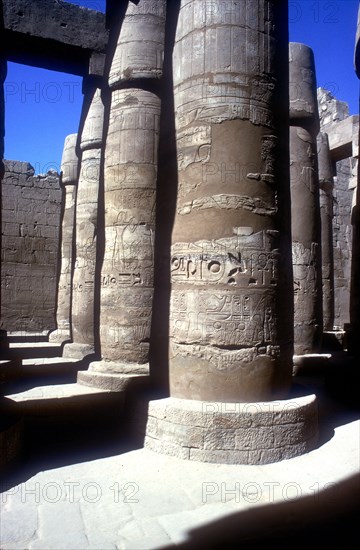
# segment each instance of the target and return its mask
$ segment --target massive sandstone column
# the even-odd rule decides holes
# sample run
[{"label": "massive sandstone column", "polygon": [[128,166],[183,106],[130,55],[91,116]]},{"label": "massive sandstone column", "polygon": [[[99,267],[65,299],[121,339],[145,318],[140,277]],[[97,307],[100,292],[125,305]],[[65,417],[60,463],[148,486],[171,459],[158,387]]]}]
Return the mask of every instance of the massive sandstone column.
[{"label": "massive sandstone column", "polygon": [[192,460],[234,463],[267,463],[306,452],[314,443],[316,431],[314,396],[287,400],[292,375],[293,329],[288,130],[288,77],[287,3],[277,0],[256,0],[236,2],[183,0],[180,5],[173,59],[178,172],[178,199],[172,238],[169,363],[170,367],[170,397],[152,401],[147,406],[146,446],[156,451]]},{"label": "massive sandstone column", "polygon": [[322,279],[323,307],[323,327],[325,331],[332,331],[334,328],[334,270],[333,247],[333,232],[332,228],[333,222],[333,190],[334,186],[332,165],[330,153],[328,137],[326,133],[320,132],[317,137],[318,172],[319,176],[320,200],[321,230]]},{"label": "massive sandstone column", "polygon": [[319,352],[322,333],[322,291],[321,268],[321,231],[316,137],[319,131],[319,121],[317,105],[315,67],[313,53],[309,47],[298,43],[290,43],[289,51],[290,81],[290,165],[291,191],[292,241],[292,249],[294,280],[294,333],[295,354],[300,355]]},{"label": "massive sandstone column", "polygon": [[92,99],[84,124],[80,140],[81,160],[81,166],[77,191],[76,206],[76,227],[75,234],[76,249],[75,262],[72,283],[72,309],[71,313],[72,343],[66,344],[64,348],[63,356],[73,358],[81,359],[88,355],[95,353],[94,330],[94,306],[95,276],[97,253],[97,222],[103,136],[104,106],[100,89],[92,86],[88,92]]},{"label": "massive sandstone column", "polygon": [[59,343],[71,340],[71,298],[72,294],[71,290],[72,280],[74,236],[74,226],[76,191],[78,180],[79,161],[76,151],[77,134],[70,134],[65,139],[63,154],[61,164],[61,184],[63,188],[63,202],[64,206],[61,229],[61,254],[60,273],[58,289],[56,319],[57,329],[49,334],[49,342],[59,342]]},{"label": "massive sandstone column", "polygon": [[[0,236],[0,249],[1,251],[2,237],[2,180],[4,176],[5,172],[4,159],[4,148],[5,126],[5,106],[4,89],[3,85],[6,77],[7,71],[7,62],[0,56],[0,229],[1,227]],[[6,337],[6,331],[0,328],[0,348],[4,349],[8,347],[8,343]],[[0,292],[0,323],[2,319],[1,314],[1,289]],[[0,274],[1,272],[1,257],[0,259]],[[1,9],[0,14],[1,16]]]},{"label": "massive sandstone column", "polygon": [[6,77],[7,70],[7,66],[5,61],[0,58],[0,182],[4,176],[5,168],[3,163],[4,155],[4,147],[5,125],[5,110],[4,91],[3,84]]},{"label": "massive sandstone column", "polygon": [[[358,158],[357,167],[357,176],[358,180],[356,189],[355,204],[352,211],[353,239],[351,274],[350,317],[351,334],[349,336],[349,351],[358,358],[360,354],[359,340],[360,338],[360,154],[358,149],[357,154]],[[354,57],[355,67],[355,71],[360,80],[360,7],[359,5],[357,27],[355,42],[355,53]],[[360,143],[360,131],[359,133],[359,145]],[[360,108],[360,99],[359,101],[359,110]]]},{"label": "massive sandstone column", "polygon": [[[5,170],[4,161],[3,163],[4,155],[4,147],[5,125],[5,112],[4,89],[3,84],[5,80],[7,72],[7,65],[5,60],[0,57],[0,224],[1,226],[2,212],[2,180],[4,176]],[[4,331],[0,329],[0,343],[2,346],[5,345],[5,340],[4,342],[5,335]],[[0,321],[1,319],[1,293],[0,295]],[[0,250],[1,248],[1,238],[2,230],[0,233]],[[0,268],[1,266],[1,258],[0,260]]]},{"label": "massive sandstone column", "polygon": [[[156,82],[162,75],[165,23],[166,1],[162,0],[155,2],[142,0],[136,5],[129,3],[121,29],[109,76],[109,84],[112,91],[109,127],[106,143],[104,176],[105,196],[105,251],[101,275],[100,336],[102,360],[91,364],[88,373],[81,373],[78,378],[85,383],[105,385],[117,383],[121,386],[130,376],[149,373],[149,347],[153,294],[155,206],[160,112],[160,98],[151,90],[156,89]],[[117,382],[112,375],[117,375]]]},{"label": "massive sandstone column", "polygon": [[[281,57],[274,61],[286,44],[286,35],[277,35],[271,28],[269,17],[278,23],[282,11],[274,3],[261,0],[234,4],[229,12],[224,9],[224,3],[215,2],[212,9],[198,1],[182,2],[174,51],[174,83],[179,179],[177,209],[172,238],[170,337],[170,390],[172,396],[189,399],[225,401],[256,401],[286,394],[290,381],[292,346],[290,326],[292,322],[291,308],[281,309],[280,304],[288,292],[291,273],[284,248],[286,238],[280,226],[279,210],[287,199],[283,168],[280,159],[282,133],[286,130],[287,116],[277,118],[280,101],[287,102],[286,67],[280,67]],[[283,163],[289,158],[283,150]]]}]

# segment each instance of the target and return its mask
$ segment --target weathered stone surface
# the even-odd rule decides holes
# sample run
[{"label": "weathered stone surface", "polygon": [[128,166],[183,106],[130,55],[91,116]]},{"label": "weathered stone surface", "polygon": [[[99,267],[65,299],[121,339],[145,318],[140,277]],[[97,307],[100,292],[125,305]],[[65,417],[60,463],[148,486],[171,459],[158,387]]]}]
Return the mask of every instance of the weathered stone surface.
[{"label": "weathered stone surface", "polygon": [[327,128],[334,123],[341,121],[345,119],[349,116],[349,107],[347,103],[343,101],[338,100],[330,91],[320,87],[317,90],[318,107],[320,124],[323,131],[326,125]]},{"label": "weathered stone surface", "polygon": [[55,325],[55,316],[54,318],[57,277],[57,259],[61,206],[61,193],[58,173],[51,171],[42,175],[34,175],[34,169],[29,163],[5,160],[6,171],[2,186],[2,273],[1,283],[2,287],[1,300],[2,307],[1,327],[9,331],[40,331],[53,329]]},{"label": "weathered stone surface", "polygon": [[155,451],[185,459],[207,462],[216,462],[232,464],[265,464],[294,457],[312,450],[317,443],[317,405],[315,395],[288,400],[251,403],[206,402],[171,398],[149,401],[146,431],[145,446]]},{"label": "weathered stone surface", "polygon": [[110,87],[115,87],[125,81],[130,81],[144,78],[148,79],[161,78],[163,71],[163,65],[165,30],[166,0],[143,0],[138,4],[129,3],[110,70],[109,81]]},{"label": "weathered stone surface", "polygon": [[75,243],[76,248],[74,270],[72,280],[72,304],[71,311],[72,343],[65,345],[63,355],[67,357],[82,358],[95,352],[94,318],[95,314],[94,296],[95,290],[95,278],[97,254],[97,236],[99,192],[102,152],[101,148],[103,131],[104,105],[101,98],[100,88],[89,92],[93,97],[90,107],[85,120],[79,146],[83,151],[76,200],[76,218]]},{"label": "weathered stone surface", "polygon": [[[104,252],[100,283],[100,351],[102,360],[91,362],[86,383],[98,384],[99,377],[90,373],[103,373],[102,382],[112,384],[111,377],[114,373],[121,377],[130,373],[141,376],[149,374],[149,349],[154,288],[154,243],[156,190],[161,101],[157,94],[149,91],[162,75],[163,53],[164,49],[165,1],[128,3],[117,41],[117,45],[110,63],[109,85],[112,89],[108,132],[105,147],[104,174],[105,235]],[[122,83],[126,89],[116,89]],[[145,77],[148,83],[143,91]],[[137,80],[135,88],[133,79]]]},{"label": "weathered stone surface", "polygon": [[3,84],[6,77],[7,69],[7,65],[5,61],[0,57],[0,184],[4,175],[5,169],[3,162],[4,154],[4,146],[5,124],[5,112],[4,91]]},{"label": "weathered stone surface", "polygon": [[104,103],[102,97],[100,88],[95,88],[95,90],[90,90],[89,95],[92,97],[88,113],[87,113],[81,135],[80,144],[80,148],[83,152],[88,149],[94,149],[101,148],[103,143],[104,108]]},{"label": "weathered stone surface", "polygon": [[[286,391],[289,381],[292,351],[291,338],[292,312],[288,305],[291,300],[289,281],[291,270],[284,253],[287,243],[280,227],[278,204],[288,201],[286,185],[280,184],[284,176],[277,152],[283,145],[282,134],[286,129],[287,113],[279,110],[280,101],[286,106],[287,42],[280,23],[285,4],[272,2],[235,3],[229,15],[220,2],[215,2],[211,11],[203,1],[181,1],[173,58],[178,167],[178,200],[172,239],[170,325],[170,390],[172,396],[197,400],[252,401]],[[287,309],[280,309],[281,294],[286,297]]]},{"label": "weathered stone surface", "polygon": [[76,202],[76,228],[75,232],[76,250],[76,255],[72,280],[72,306],[71,311],[72,343],[65,346],[64,351],[64,357],[72,357],[79,358],[94,352],[94,293],[96,258],[97,215],[100,169],[101,149],[91,149],[83,152],[82,157]]},{"label": "weathered stone surface", "polygon": [[[6,77],[7,65],[5,61],[1,55],[0,60],[0,198],[0,209],[2,209],[2,180],[4,176],[5,172],[5,166],[3,161],[4,155],[4,146],[5,124],[5,112],[4,89],[3,85]],[[5,348],[5,335],[0,327],[0,339],[1,343]],[[2,230],[0,236],[0,249],[2,249]],[[1,296],[0,298],[0,319],[1,317]],[[0,213],[0,222],[2,219],[2,213]],[[2,33],[2,28],[0,25],[0,30]],[[0,14],[1,16],[1,9]]]},{"label": "weathered stone surface", "polygon": [[322,292],[321,269],[321,236],[319,194],[316,154],[316,140],[306,129],[293,125],[290,129],[290,165],[292,210],[292,248],[294,283],[294,304],[295,354],[318,352],[321,343],[322,325]]},{"label": "weathered stone surface", "polygon": [[76,150],[77,138],[77,134],[70,134],[65,138],[63,153],[61,163],[61,181],[63,185],[71,184],[74,185],[77,183],[79,168],[79,160],[77,156]]},{"label": "weathered stone surface", "polygon": [[[354,200],[354,192],[352,183],[354,179],[354,159],[345,157],[352,154],[352,133],[353,124],[345,123],[349,116],[349,111],[347,103],[337,100],[331,93],[319,87],[318,92],[318,98],[321,126],[321,130],[329,135],[330,152],[336,164],[336,176],[334,176],[333,233],[334,277],[334,295],[335,299],[334,326],[341,329],[349,322],[351,269],[352,245],[351,211]],[[347,135],[347,141],[342,138],[343,146],[339,148],[336,141],[337,137]],[[343,133],[337,130],[338,125],[343,127]]]},{"label": "weathered stone surface", "polygon": [[289,75],[290,97],[290,119],[295,126],[295,122],[300,126],[311,125],[316,134],[319,130],[319,122],[317,102],[315,66],[313,51],[307,46],[303,44],[291,42],[289,45]]},{"label": "weathered stone surface", "polygon": [[[332,123],[323,123],[323,126],[326,130],[329,140],[329,147],[333,161],[338,161],[350,157],[357,157],[359,148],[359,115],[352,115],[342,120]],[[335,103],[332,100],[331,103]]]},{"label": "weathered stone surface", "polygon": [[63,342],[71,339],[71,322],[70,318],[71,304],[71,293],[73,262],[74,230],[76,187],[78,180],[78,168],[79,162],[76,153],[76,148],[77,134],[70,134],[65,140],[64,148],[61,166],[61,182],[63,189],[63,198],[64,208],[61,228],[61,254],[60,273],[58,285],[57,304],[56,319],[57,329],[49,334],[49,342]]},{"label": "weathered stone surface", "polygon": [[332,331],[334,326],[334,275],[333,232],[332,228],[333,220],[333,190],[334,186],[332,166],[327,133],[320,132],[317,137],[318,171],[319,177],[320,199],[321,231],[322,278],[323,308],[323,328],[327,331]]},{"label": "weathered stone surface", "polygon": [[153,252],[158,135],[159,131],[160,99],[152,93],[140,90],[128,89],[113,92],[109,127],[105,155],[105,252],[101,276],[101,302],[100,325],[101,349],[103,359],[102,363],[92,363],[91,368],[121,372],[125,364],[143,365],[145,369],[148,362],[149,342],[153,292]]},{"label": "weathered stone surface", "polygon": [[3,43],[6,56],[10,59],[15,58],[17,62],[24,62],[35,61],[46,68],[50,68],[86,75],[88,71],[89,60],[92,52],[105,52],[108,39],[108,32],[105,27],[105,14],[63,1],[51,0],[39,0],[32,2],[25,0],[2,0],[3,11],[4,39]]},{"label": "weathered stone surface", "polygon": [[309,47],[298,43],[289,43],[290,114],[290,166],[292,251],[294,286],[294,346],[296,354],[317,353],[320,347],[323,327],[322,312],[321,238],[318,168],[316,138],[319,128],[319,120],[317,102],[315,69],[313,52]]},{"label": "weathered stone surface", "polygon": [[[360,128],[358,134],[358,142],[356,154],[357,158],[357,162],[356,187],[354,191],[354,198],[353,202],[354,206],[352,213],[353,237],[353,259],[351,273],[351,294],[350,315],[351,329],[352,333],[350,339],[350,351],[358,358],[360,353],[359,348],[360,324],[360,275],[359,271],[360,249],[360,172],[360,152],[359,148],[360,140]],[[354,57],[356,74],[360,79],[360,7],[359,5],[356,37],[355,44],[355,53]]]}]

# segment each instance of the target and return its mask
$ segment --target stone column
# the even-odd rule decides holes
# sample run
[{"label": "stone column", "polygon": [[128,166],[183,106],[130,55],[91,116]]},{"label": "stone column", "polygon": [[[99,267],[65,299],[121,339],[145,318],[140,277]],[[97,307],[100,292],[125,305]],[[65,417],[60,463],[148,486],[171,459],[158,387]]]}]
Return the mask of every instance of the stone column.
[{"label": "stone column", "polygon": [[319,131],[319,120],[317,104],[315,67],[313,53],[309,47],[298,43],[290,43],[289,51],[290,71],[290,163],[292,234],[292,250],[294,281],[294,333],[295,355],[302,355],[320,352],[322,332],[322,291],[321,268],[321,232],[317,154],[316,137]]},{"label": "stone column", "polygon": [[154,239],[158,144],[161,100],[154,91],[158,87],[157,82],[162,76],[165,24],[166,0],[154,2],[147,0],[137,4],[129,3],[120,33],[109,74],[109,84],[112,91],[109,127],[105,150],[104,186],[105,220],[105,251],[101,275],[100,335],[102,360],[91,363],[88,373],[79,373],[79,380],[84,383],[121,388],[130,380],[149,373],[149,346],[152,310],[154,270]]},{"label": "stone column", "polygon": [[[86,95],[92,97],[89,109],[86,116],[80,139],[80,148],[82,152],[81,163],[76,202],[76,239],[76,253],[72,284],[72,310],[71,314],[72,342],[65,345],[63,355],[65,357],[81,359],[88,355],[95,353],[94,332],[94,308],[95,274],[97,254],[97,223],[103,135],[104,107],[100,89],[92,86]],[[86,96],[85,104],[89,100]]]},{"label": "stone column", "polygon": [[[23,419],[19,416],[16,404],[3,396],[0,383],[0,473],[3,474],[8,472],[15,464],[19,462],[23,454],[24,424]],[[4,156],[5,116],[5,105],[3,84],[5,80],[7,72],[7,64],[5,60],[0,57],[0,229],[1,227],[1,216],[2,206],[1,202],[2,193],[1,186],[5,171],[5,167],[3,162]],[[8,345],[5,330],[0,330],[0,358],[4,359]],[[2,230],[0,233],[0,246],[1,244]],[[0,301],[0,319],[1,317],[1,299]],[[0,5],[0,17],[2,11]],[[0,31],[2,31],[1,26],[0,22]]]},{"label": "stone column", "polygon": [[320,132],[317,137],[318,171],[319,177],[320,199],[321,231],[322,273],[323,313],[323,327],[325,331],[333,331],[334,327],[334,269],[333,246],[333,232],[332,228],[333,222],[333,191],[334,185],[332,164],[327,133]]},{"label": "stone column", "polygon": [[[286,398],[291,384],[293,345],[292,275],[291,262],[288,133],[288,67],[287,2],[262,0],[236,2],[183,0],[180,7],[173,57],[174,88],[178,167],[178,199],[172,237],[169,362],[170,374],[170,398],[150,402],[145,443],[151,449],[188,459],[216,462],[241,463],[267,463],[304,451],[313,443],[314,432],[307,426],[300,437],[293,432],[287,442],[280,436],[286,415],[276,413],[271,400]],[[306,417],[313,404],[307,401],[303,408]],[[259,417],[247,415],[248,407],[259,412]],[[284,403],[279,401],[279,411],[283,411]]]},{"label": "stone column", "polygon": [[60,273],[58,288],[56,319],[57,329],[49,334],[49,342],[63,342],[71,340],[71,293],[73,262],[74,232],[76,189],[78,181],[78,174],[79,162],[76,151],[77,134],[70,134],[65,139],[64,147],[61,165],[61,185],[63,189],[63,201],[64,207],[61,226],[61,250]]},{"label": "stone column", "polygon": [[[274,59],[286,42],[286,36],[276,36],[269,28],[266,19],[274,5],[263,1],[234,5],[230,14],[224,9],[224,3],[216,2],[217,9],[209,10],[207,5],[200,9],[206,24],[205,31],[197,17],[201,2],[182,2],[174,51],[175,107],[176,112],[179,183],[177,209],[172,238],[172,284],[170,326],[170,390],[172,396],[189,399],[231,401],[254,401],[286,394],[290,382],[291,362],[291,332],[281,334],[279,330],[279,294],[289,288],[279,289],[279,264],[285,266],[286,277],[290,278],[291,268],[285,262],[284,237],[280,232],[278,203],[283,200],[276,196],[286,184],[279,160],[279,136],[286,124],[286,118],[277,126],[272,105],[277,94],[287,101],[286,78],[280,79]],[[281,312],[292,323],[291,308]]]},{"label": "stone column", "polygon": [[[3,84],[5,80],[7,72],[7,65],[6,61],[0,58],[0,228],[2,223],[2,192],[1,188],[2,184],[2,180],[4,176],[5,170],[4,161],[3,163],[4,155],[4,147],[5,125],[5,110],[4,91]],[[0,329],[0,343],[1,347],[7,347],[6,338],[6,331]],[[1,318],[1,292],[0,294],[0,320]],[[0,250],[1,248],[1,238],[2,230],[0,233]],[[1,258],[0,260],[0,268],[1,266]]]},{"label": "stone column", "polygon": [[4,147],[5,125],[5,110],[4,91],[3,84],[5,80],[7,72],[7,65],[5,61],[0,58],[0,181],[4,176],[5,169],[3,161],[4,157]]},{"label": "stone column", "polygon": [[[351,280],[350,307],[350,328],[348,337],[349,343],[348,347],[351,354],[358,358],[360,354],[359,340],[360,336],[360,164],[359,145],[357,146],[356,156],[358,157],[357,168],[357,184],[355,192],[355,203],[352,210],[353,242],[352,251]],[[356,36],[355,41],[355,53],[354,57],[355,71],[360,80],[360,7],[359,5]],[[360,130],[359,132],[359,143],[360,145]],[[360,109],[360,100],[359,102],[359,111]]]}]

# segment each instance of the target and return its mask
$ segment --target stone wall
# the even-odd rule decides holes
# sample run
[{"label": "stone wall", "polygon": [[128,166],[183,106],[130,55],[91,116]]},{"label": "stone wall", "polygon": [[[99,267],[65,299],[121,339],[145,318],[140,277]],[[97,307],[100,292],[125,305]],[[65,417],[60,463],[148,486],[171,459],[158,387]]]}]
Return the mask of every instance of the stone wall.
[{"label": "stone wall", "polygon": [[61,207],[61,192],[58,172],[50,171],[44,175],[34,175],[34,169],[29,163],[16,161],[5,161],[5,175],[2,187],[2,212],[1,301],[2,310],[1,327],[8,331],[40,331],[54,329],[55,323],[56,275]]}]

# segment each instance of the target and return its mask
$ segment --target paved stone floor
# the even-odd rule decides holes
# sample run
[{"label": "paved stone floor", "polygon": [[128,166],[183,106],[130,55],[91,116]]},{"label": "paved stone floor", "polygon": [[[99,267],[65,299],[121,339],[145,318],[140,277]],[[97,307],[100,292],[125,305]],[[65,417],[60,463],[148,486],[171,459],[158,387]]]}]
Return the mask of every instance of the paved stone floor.
[{"label": "paved stone floor", "polygon": [[[290,539],[308,545],[310,535],[313,545],[318,535],[320,541],[337,543],[335,539],[339,531],[347,530],[354,540],[346,543],[346,548],[357,547],[357,521],[346,524],[354,515],[354,503],[359,494],[359,461],[360,423],[356,420],[345,419],[334,430],[330,430],[321,446],[306,455],[266,466],[235,466],[189,462],[158,454],[146,449],[133,450],[116,455],[63,466],[22,476],[21,483],[8,481],[1,495],[1,549],[116,549],[213,548],[258,547],[254,542],[266,543],[267,547],[286,548]],[[325,538],[324,524],[328,533]],[[323,547],[335,547],[331,544]]]}]

